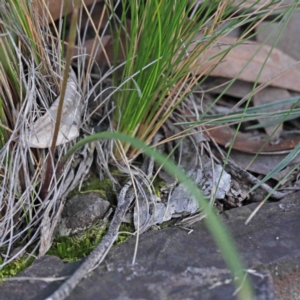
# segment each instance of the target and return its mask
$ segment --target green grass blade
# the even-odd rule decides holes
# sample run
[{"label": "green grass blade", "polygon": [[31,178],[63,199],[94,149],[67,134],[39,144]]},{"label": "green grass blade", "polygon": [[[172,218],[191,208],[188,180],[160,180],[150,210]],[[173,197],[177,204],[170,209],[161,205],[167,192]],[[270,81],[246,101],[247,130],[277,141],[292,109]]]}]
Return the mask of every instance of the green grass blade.
[{"label": "green grass blade", "polygon": [[260,186],[260,185],[268,180],[287,166],[299,155],[300,151],[300,142],[281,162],[268,174],[257,184],[250,189],[249,193],[253,192],[254,190]]}]

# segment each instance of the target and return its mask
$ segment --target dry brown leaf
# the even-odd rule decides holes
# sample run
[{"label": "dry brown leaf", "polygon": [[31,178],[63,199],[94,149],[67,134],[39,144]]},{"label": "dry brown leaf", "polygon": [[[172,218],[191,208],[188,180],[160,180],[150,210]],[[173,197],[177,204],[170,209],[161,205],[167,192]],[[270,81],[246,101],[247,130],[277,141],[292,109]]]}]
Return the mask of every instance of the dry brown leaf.
[{"label": "dry brown leaf", "polygon": [[[106,8],[103,2],[104,1],[93,1],[96,2],[94,5],[90,6],[86,4],[88,12],[84,9],[83,10],[81,15],[80,16],[80,23],[81,29],[85,29],[86,25],[91,26],[91,21],[93,22],[95,27],[97,28],[98,26],[99,21],[101,20],[101,28],[107,24],[108,20],[108,16]],[[67,23],[71,23],[72,14],[67,15]],[[106,11],[103,13],[104,9]]]},{"label": "dry brown leaf", "polygon": [[[249,138],[249,135],[243,134],[245,133],[238,132],[235,141],[233,145],[233,149],[247,153],[256,154],[256,153],[271,154],[275,154],[282,151],[288,151],[293,149],[300,141],[300,136],[290,137],[284,138],[278,142],[278,144],[271,145],[266,139],[258,139],[253,136],[253,139]],[[207,128],[206,136],[211,137],[220,145],[227,147],[229,146],[235,134],[235,130],[227,126],[222,126],[224,127]]]},{"label": "dry brown leaf", "polygon": [[[114,44],[116,39],[114,39],[113,35],[105,35],[101,40],[101,45],[97,38],[95,39],[86,40],[82,46],[83,51],[78,51],[79,47],[76,47],[74,50],[73,55],[77,55],[81,53],[85,53],[87,60],[92,54],[94,61],[100,64],[102,63],[106,63],[108,58],[110,63],[114,63]],[[127,35],[123,29],[120,36],[121,49],[124,49],[125,47]],[[125,52],[120,50],[119,55],[119,61],[125,61]],[[129,26],[129,21],[127,21],[127,22]]]},{"label": "dry brown leaf", "polygon": [[[40,12],[41,15],[42,13],[44,8],[44,4],[46,4],[52,17],[54,21],[60,18],[61,16],[61,11],[67,13],[65,14],[69,14],[73,9],[73,1],[61,0],[34,0],[34,6],[35,4],[38,8]],[[102,2],[105,0],[80,0],[85,3],[86,7],[94,3],[95,2]],[[66,4],[68,4],[68,7],[66,7]],[[49,20],[50,22],[50,18],[49,16]],[[63,4],[63,9],[62,7]]]},{"label": "dry brown leaf", "polygon": [[[254,42],[242,43],[229,50],[231,46],[237,43],[237,39],[230,37],[225,37],[213,43],[205,52],[200,55],[196,63],[199,67],[194,69],[194,73],[198,75],[203,74],[209,74],[212,76],[217,76],[229,78],[235,78],[249,82],[267,83],[269,85],[300,92],[300,87],[299,83],[300,77],[300,65],[297,65],[297,61],[276,48],[273,49],[270,55],[271,47],[267,45],[261,45]],[[223,59],[220,54],[227,50],[229,51]]]},{"label": "dry brown leaf", "polygon": [[104,46],[105,51],[111,55],[108,56],[110,61],[112,61],[113,57],[113,52],[111,47],[110,46],[110,41],[112,37],[107,35],[102,38],[101,39],[101,45],[98,39],[95,40],[93,39],[86,40],[82,46],[83,47],[75,47],[73,50],[73,56],[79,55],[81,54],[85,55],[87,60],[91,58],[89,57],[92,56],[94,61],[98,62],[98,63],[106,61],[103,49]]}]

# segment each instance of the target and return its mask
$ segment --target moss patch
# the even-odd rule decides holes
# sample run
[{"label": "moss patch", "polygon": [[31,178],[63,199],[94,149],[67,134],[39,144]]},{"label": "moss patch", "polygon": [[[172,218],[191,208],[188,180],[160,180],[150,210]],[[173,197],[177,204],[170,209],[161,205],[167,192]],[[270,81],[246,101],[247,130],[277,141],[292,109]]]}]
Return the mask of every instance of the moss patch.
[{"label": "moss patch", "polygon": [[[79,234],[68,237],[59,237],[55,239],[50,249],[46,254],[57,256],[65,262],[71,262],[87,256],[100,242],[103,236],[106,234],[107,230],[106,226],[97,227],[97,225],[93,225],[92,227],[86,230]],[[132,236],[129,234],[121,233],[117,239],[116,244],[122,243],[128,239]],[[126,224],[122,224],[120,228],[120,232],[133,232],[133,227]]]},{"label": "moss patch", "polygon": [[[78,235],[70,237],[60,237],[55,239],[50,249],[46,254],[57,256],[65,262],[72,262],[87,256],[96,246],[101,241],[102,237],[106,234],[107,230],[106,228],[97,228],[93,226],[82,233]],[[19,259],[12,262],[3,267],[0,271],[0,285],[1,283],[1,278],[7,278],[15,276],[28,267],[35,261],[34,257],[23,256]],[[115,244],[119,244],[124,242],[129,239],[131,235],[125,233],[127,232],[131,233],[134,232],[133,226],[123,223],[120,228],[120,232],[124,232],[119,235]],[[3,260],[0,256],[0,264],[3,264]]]},{"label": "moss patch", "polygon": [[55,238],[53,243],[47,254],[52,255],[58,256],[60,258],[65,262],[70,262],[75,261],[79,259],[88,255],[95,247],[101,240],[107,231],[106,224],[101,226],[94,225],[80,233],[67,237],[59,237]]},{"label": "moss patch", "polygon": [[88,180],[83,183],[79,191],[78,192],[78,188],[74,189],[70,194],[69,192],[68,198],[70,198],[81,193],[96,192],[100,193],[105,199],[107,193],[112,193],[112,189],[113,189],[112,183],[110,179],[105,179],[100,181],[97,175],[92,172],[91,173],[91,174],[88,179]]},{"label": "moss patch", "polygon": [[[7,278],[12,277],[16,275],[25,269],[29,266],[30,266],[34,259],[33,257],[28,257],[24,256],[19,259],[12,262],[4,266],[0,271],[0,281],[1,283],[1,278]],[[3,262],[3,259],[0,256],[0,264],[4,263]]]}]

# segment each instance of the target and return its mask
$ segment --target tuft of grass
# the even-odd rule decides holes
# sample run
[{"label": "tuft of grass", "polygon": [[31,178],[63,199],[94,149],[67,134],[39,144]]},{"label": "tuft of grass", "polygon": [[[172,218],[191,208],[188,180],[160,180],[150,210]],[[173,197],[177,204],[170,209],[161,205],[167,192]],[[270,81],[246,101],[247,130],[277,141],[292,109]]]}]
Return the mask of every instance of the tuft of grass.
[{"label": "tuft of grass", "polygon": [[0,97],[1,103],[0,107],[1,121],[1,140],[7,142],[12,132],[17,124],[17,118],[13,115],[13,111],[19,111],[26,100],[28,85],[26,74],[30,73],[32,67],[37,66],[41,75],[51,75],[56,78],[47,50],[45,46],[45,40],[41,32],[39,20],[33,10],[31,5],[31,1],[24,1],[11,0],[0,3],[0,32],[1,36],[0,43],[0,72],[1,76],[0,87]]},{"label": "tuft of grass", "polygon": [[[196,76],[192,72],[208,61],[200,59],[218,38],[227,35],[233,30],[249,22],[248,32],[263,19],[263,12],[266,12],[273,2],[266,5],[261,5],[261,10],[251,11],[252,7],[243,10],[238,6],[234,8],[231,1],[202,1],[200,5],[194,1],[185,0],[179,1],[142,1],[132,0],[127,6],[127,1],[122,0],[123,11],[114,48],[116,60],[119,56],[120,51],[126,57],[121,80],[115,77],[115,82],[119,89],[115,94],[115,109],[113,122],[115,130],[142,140],[148,145],[162,126],[172,113],[200,82],[204,75],[209,74],[209,70]],[[135,157],[140,153],[137,149],[130,149],[130,145],[127,144],[116,146],[115,154],[117,159],[121,158],[120,146],[129,160]],[[124,32],[129,36],[123,43]],[[221,60],[225,53],[219,53],[219,60]],[[238,43],[249,38],[244,36]],[[130,22],[125,18],[130,15]]]},{"label": "tuft of grass", "polygon": [[[138,138],[149,144],[159,129],[172,112],[188,93],[188,89],[184,89],[184,85],[191,87],[196,83],[196,78],[189,76],[196,52],[200,53],[203,48],[200,42],[195,48],[193,53],[189,53],[189,46],[205,22],[205,18],[199,19],[199,15],[203,13],[204,5],[190,20],[189,15],[192,11],[192,7],[187,0],[181,1],[129,1],[128,10],[124,9],[121,21],[122,26],[118,33],[120,38],[124,26],[129,37],[123,45],[120,40],[115,45],[115,52],[124,51],[126,58],[119,91],[116,95],[116,107],[114,117],[115,130]],[[123,145],[124,151],[130,159],[138,155],[135,149],[130,149],[129,144]],[[185,65],[181,63],[185,56],[188,61]],[[126,14],[130,14],[130,24],[126,19]],[[213,10],[214,6],[209,6],[209,11]],[[126,1],[122,1],[124,7],[126,7]]]},{"label": "tuft of grass", "polygon": [[[47,35],[42,24],[33,9],[31,1],[24,0],[20,1],[12,0],[0,2],[0,87],[0,132],[1,136],[0,169],[1,176],[0,181],[0,227],[6,229],[0,233],[0,241],[1,247],[13,248],[19,242],[20,231],[25,233],[22,238],[26,237],[26,232],[29,240],[33,237],[29,230],[36,221],[33,208],[38,192],[35,188],[38,184],[41,171],[39,167],[41,166],[45,152],[41,151],[32,152],[24,143],[24,138],[26,134],[28,123],[32,123],[40,112],[36,109],[42,104],[47,105],[51,103],[50,90],[54,91],[58,88],[56,69],[52,67],[52,62],[49,56]],[[5,260],[1,262],[0,267],[9,262]]]}]

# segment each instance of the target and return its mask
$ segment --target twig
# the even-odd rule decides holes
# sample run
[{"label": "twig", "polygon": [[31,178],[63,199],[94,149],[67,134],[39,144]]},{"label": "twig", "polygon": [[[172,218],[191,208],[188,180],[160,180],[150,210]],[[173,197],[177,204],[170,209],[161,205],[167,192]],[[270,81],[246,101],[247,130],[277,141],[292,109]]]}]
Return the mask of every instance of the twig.
[{"label": "twig", "polygon": [[125,184],[120,193],[118,199],[118,204],[113,218],[107,233],[102,240],[70,278],[65,282],[51,295],[45,300],[62,300],[69,296],[72,291],[78,284],[97,264],[101,263],[117,238],[120,225],[124,216],[135,196],[134,188],[129,189],[133,183],[130,181]]},{"label": "twig", "polygon": [[34,281],[51,282],[60,281],[64,280],[68,278],[68,276],[63,276],[61,277],[17,277],[5,278],[1,278],[1,281],[5,282],[6,281]]}]

